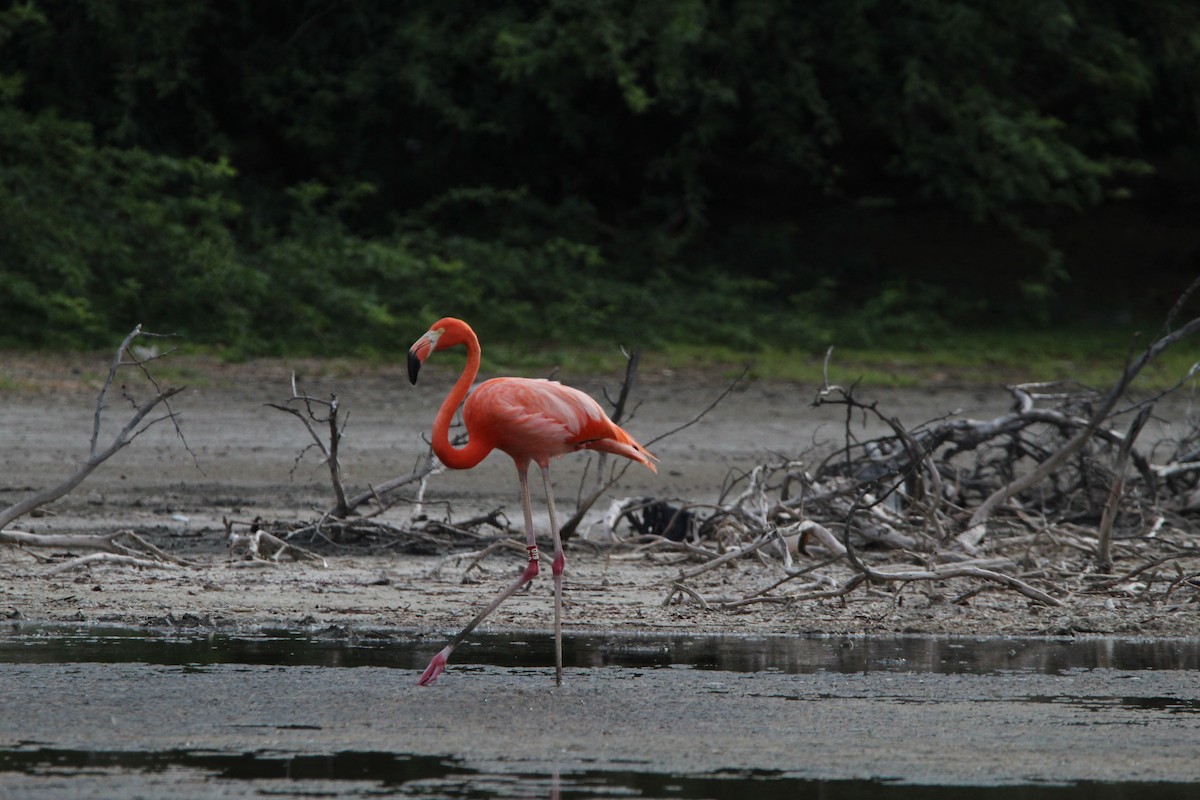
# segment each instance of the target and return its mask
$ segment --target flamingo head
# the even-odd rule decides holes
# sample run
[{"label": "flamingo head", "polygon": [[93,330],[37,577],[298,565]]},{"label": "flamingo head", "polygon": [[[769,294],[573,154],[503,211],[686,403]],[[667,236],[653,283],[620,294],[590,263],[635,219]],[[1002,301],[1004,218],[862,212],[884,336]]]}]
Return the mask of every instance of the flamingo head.
[{"label": "flamingo head", "polygon": [[465,322],[454,318],[443,318],[437,322],[410,347],[407,360],[410,382],[416,384],[419,371],[421,366],[432,352],[465,343],[474,335]]}]

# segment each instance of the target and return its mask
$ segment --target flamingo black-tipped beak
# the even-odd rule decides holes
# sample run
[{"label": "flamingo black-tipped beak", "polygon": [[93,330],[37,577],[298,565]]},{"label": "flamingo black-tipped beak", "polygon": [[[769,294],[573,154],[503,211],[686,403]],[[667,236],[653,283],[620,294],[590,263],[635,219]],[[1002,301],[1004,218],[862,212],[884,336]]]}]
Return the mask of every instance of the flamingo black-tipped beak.
[{"label": "flamingo black-tipped beak", "polygon": [[444,331],[441,327],[429,331],[419,338],[410,348],[408,352],[408,373],[411,383],[416,384],[419,371],[421,366],[425,360],[438,346],[439,341]]},{"label": "flamingo black-tipped beak", "polygon": [[414,349],[409,349],[408,354],[407,363],[408,375],[411,383],[415,385],[417,383],[418,375],[421,365],[421,361]]}]

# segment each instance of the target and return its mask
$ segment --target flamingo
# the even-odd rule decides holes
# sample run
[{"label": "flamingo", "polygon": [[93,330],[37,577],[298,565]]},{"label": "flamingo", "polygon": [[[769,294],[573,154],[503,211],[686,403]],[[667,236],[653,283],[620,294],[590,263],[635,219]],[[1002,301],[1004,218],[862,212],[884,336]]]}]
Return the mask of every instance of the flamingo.
[{"label": "flamingo", "polygon": [[[552,564],[555,598],[554,618],[556,686],[562,683],[562,578],[566,562],[558,527],[549,473],[550,458],[585,449],[624,456],[657,472],[652,455],[619,426],[610,420],[596,400],[580,391],[551,380],[502,377],[485,381],[467,395],[480,367],[481,350],[477,336],[465,321],[448,317],[438,321],[408,350],[408,374],[415,386],[420,368],[432,352],[464,344],[468,352],[464,370],[443,402],[432,425],[432,446],[435,454],[450,469],[468,469],[477,465],[493,450],[503,451],[513,459],[518,474],[527,540],[528,562],[522,574],[469,622],[431,661],[417,683],[429,686],[442,673],[453,650],[476,626],[517,590],[539,574],[539,555],[532,517],[528,470],[531,463],[537,464],[542,474],[555,550]],[[469,443],[457,449],[449,442],[449,424],[461,403]]]}]

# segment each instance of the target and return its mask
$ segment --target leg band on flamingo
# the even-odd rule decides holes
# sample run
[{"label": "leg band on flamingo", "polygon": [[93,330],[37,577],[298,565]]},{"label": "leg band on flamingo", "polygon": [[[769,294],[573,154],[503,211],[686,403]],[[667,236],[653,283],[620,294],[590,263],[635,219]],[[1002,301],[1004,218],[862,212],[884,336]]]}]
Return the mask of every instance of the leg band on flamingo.
[{"label": "leg band on flamingo", "polygon": [[528,546],[529,556],[529,560],[521,581],[522,583],[530,581],[539,574],[539,566],[540,562],[538,549],[536,545]]}]

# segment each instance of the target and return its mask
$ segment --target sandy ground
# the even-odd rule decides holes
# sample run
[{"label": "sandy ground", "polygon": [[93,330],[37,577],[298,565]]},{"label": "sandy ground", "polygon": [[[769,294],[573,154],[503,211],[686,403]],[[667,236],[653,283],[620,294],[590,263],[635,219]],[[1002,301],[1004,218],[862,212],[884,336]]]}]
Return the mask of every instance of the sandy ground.
[{"label": "sandy ground", "polygon": [[[23,518],[10,527],[40,533],[101,533],[130,528],[192,562],[183,570],[105,565],[54,572],[69,551],[0,548],[0,616],[19,620],[222,626],[343,625],[451,631],[524,567],[519,552],[497,553],[467,575],[463,559],[323,548],[328,566],[303,563],[258,564],[229,560],[221,519],[314,520],[332,499],[325,472],[297,419],[264,405],[288,398],[290,371],[298,371],[302,390],[320,398],[336,392],[346,424],[341,458],[349,485],[357,490],[407,472],[426,448],[422,438],[454,375],[452,365],[429,364],[418,387],[409,386],[401,370],[348,363],[271,361],[232,365],[195,358],[162,361],[163,382],[189,387],[173,401],[183,439],[168,421],[148,430],[43,515]],[[635,555],[578,542],[568,550],[566,626],[571,629],[869,633],[873,632],[1194,635],[1200,616],[1186,604],[1166,609],[1129,600],[1076,595],[1062,608],[1046,608],[1006,592],[983,593],[964,606],[946,603],[947,586],[910,587],[903,594],[858,592],[847,601],[702,609],[693,603],[662,605],[679,565],[670,553]],[[627,471],[612,496],[652,496],[714,502],[726,477],[767,461],[818,453],[841,439],[845,419],[837,407],[811,408],[814,386],[756,381],[738,390],[695,424],[652,445],[661,462],[658,476],[640,468]],[[87,454],[96,397],[107,361],[105,356],[30,358],[9,355],[0,375],[0,508],[56,483],[74,471]],[[439,474],[429,483],[421,513],[455,520],[498,507],[519,527],[516,479],[507,457],[495,454],[476,470]],[[644,443],[693,419],[729,385],[724,375],[645,374],[637,387],[638,409],[625,426]],[[989,419],[1005,410],[1010,400],[1003,388],[941,387],[928,390],[861,390],[909,425],[951,413]],[[746,561],[709,573],[694,583],[706,596],[739,598],[783,576],[777,564]],[[548,629],[552,615],[548,574],[490,618],[489,628]],[[570,512],[587,459],[573,455],[554,463],[556,491],[562,512]],[[99,441],[110,439],[127,418],[130,406],[113,387]],[[558,377],[598,396],[619,380],[562,374]],[[400,504],[383,518],[399,526],[410,522],[413,508]],[[132,395],[146,397],[132,374],[126,374]],[[593,534],[601,527],[598,513],[590,519]]]}]

